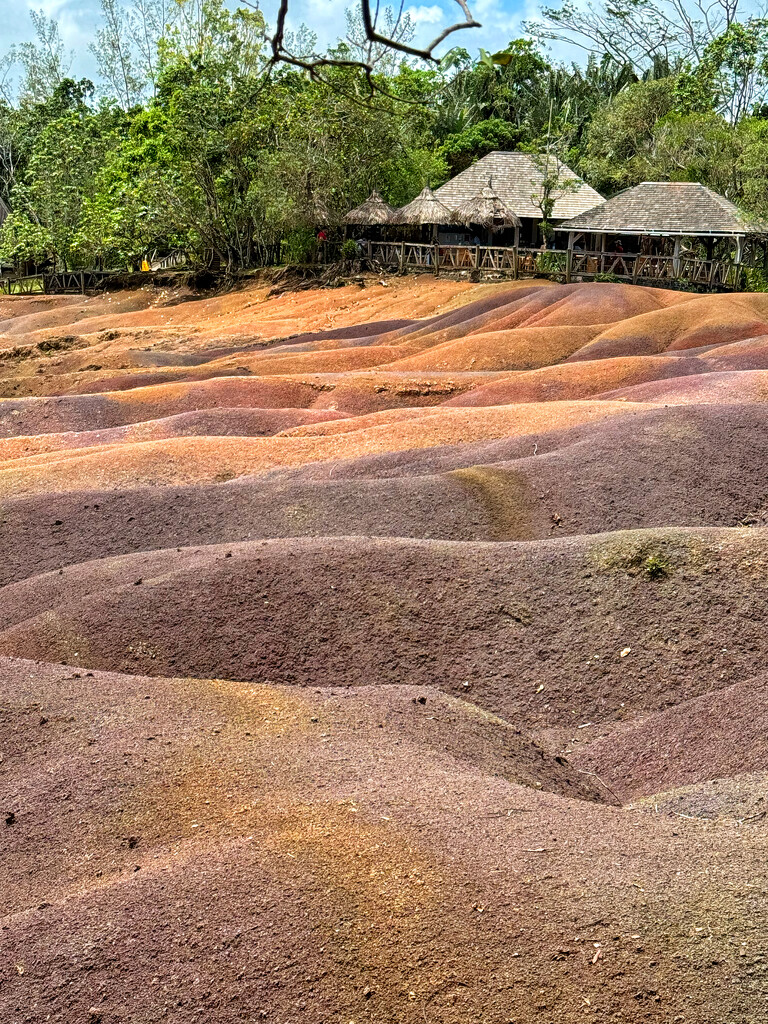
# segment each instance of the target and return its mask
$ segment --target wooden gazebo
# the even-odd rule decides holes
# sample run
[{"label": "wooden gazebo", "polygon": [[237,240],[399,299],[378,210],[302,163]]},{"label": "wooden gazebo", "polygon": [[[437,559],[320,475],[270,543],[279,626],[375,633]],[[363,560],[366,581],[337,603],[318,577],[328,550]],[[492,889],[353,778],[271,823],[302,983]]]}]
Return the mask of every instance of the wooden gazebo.
[{"label": "wooden gazebo", "polygon": [[344,216],[343,221],[346,225],[361,226],[383,226],[391,223],[396,211],[381,196],[378,191],[374,190],[365,202],[352,210]]},{"label": "wooden gazebo", "polygon": [[622,238],[622,249],[638,252],[650,248],[652,239],[668,239],[673,249],[673,259],[679,260],[683,239],[699,240],[706,246],[708,259],[712,258],[713,247],[718,240],[726,240],[733,245],[733,263],[742,264],[747,238],[766,237],[767,227],[741,211],[730,201],[701,183],[693,182],[645,182],[623,191],[614,197],[562,223],[560,229],[568,232],[568,249],[591,238],[592,245],[582,247],[605,251]]},{"label": "wooden gazebo", "polygon": [[391,220],[392,224],[431,226],[433,239],[437,239],[437,229],[439,225],[449,225],[452,220],[452,211],[439,200],[431,188],[426,186],[418,196],[408,204],[395,211]]}]

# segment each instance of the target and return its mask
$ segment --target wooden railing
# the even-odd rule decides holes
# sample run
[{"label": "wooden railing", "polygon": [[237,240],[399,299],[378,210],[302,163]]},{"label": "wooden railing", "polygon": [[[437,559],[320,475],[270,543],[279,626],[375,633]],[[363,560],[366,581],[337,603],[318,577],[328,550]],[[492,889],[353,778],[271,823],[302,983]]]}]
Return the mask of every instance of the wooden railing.
[{"label": "wooden railing", "polygon": [[701,259],[690,255],[670,256],[523,248],[487,246],[424,244],[408,242],[370,242],[367,255],[388,269],[412,269],[435,272],[442,270],[474,270],[500,273],[514,278],[538,275],[571,281],[575,278],[615,278],[635,283],[668,282],[718,288],[739,289],[742,278],[742,266],[725,261]]},{"label": "wooden railing", "polygon": [[0,294],[10,295],[15,294],[24,295],[44,292],[44,284],[43,275],[23,275],[22,276],[12,275],[0,277]]},{"label": "wooden railing", "polygon": [[95,287],[112,272],[93,270],[69,271],[47,272],[30,275],[12,275],[0,277],[0,293],[9,295],[43,293],[50,294],[83,293]]}]

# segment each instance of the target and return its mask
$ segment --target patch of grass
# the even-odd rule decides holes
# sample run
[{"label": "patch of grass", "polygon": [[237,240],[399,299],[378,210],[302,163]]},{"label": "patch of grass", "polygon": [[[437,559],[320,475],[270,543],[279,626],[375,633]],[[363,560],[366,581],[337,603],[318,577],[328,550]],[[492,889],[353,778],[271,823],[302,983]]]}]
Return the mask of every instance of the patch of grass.
[{"label": "patch of grass", "polygon": [[677,567],[666,547],[645,538],[629,538],[610,542],[599,547],[595,552],[598,567],[604,571],[621,571],[633,576],[643,575],[651,579],[662,579],[671,575]]},{"label": "patch of grass", "polygon": [[673,567],[670,561],[662,554],[656,553],[648,556],[644,561],[642,565],[643,571],[652,579],[668,576],[673,571]]}]

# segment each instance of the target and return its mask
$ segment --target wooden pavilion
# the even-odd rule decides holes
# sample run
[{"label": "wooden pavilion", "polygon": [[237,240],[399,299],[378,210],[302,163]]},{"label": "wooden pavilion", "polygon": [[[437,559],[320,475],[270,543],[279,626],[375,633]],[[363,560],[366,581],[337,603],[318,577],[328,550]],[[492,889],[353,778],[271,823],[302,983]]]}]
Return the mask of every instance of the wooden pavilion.
[{"label": "wooden pavilion", "polygon": [[345,215],[343,221],[345,228],[349,226],[375,228],[380,230],[393,222],[396,212],[394,208],[384,201],[379,192],[374,190],[366,201]]},{"label": "wooden pavilion", "polygon": [[764,250],[768,228],[741,212],[731,201],[698,182],[645,182],[628,189],[592,208],[563,222],[559,227],[568,233],[568,250],[581,249],[605,253],[614,252],[651,256],[664,256],[673,258],[675,267],[684,256],[699,255],[711,261],[717,248],[719,257],[737,266],[745,262],[755,263],[755,243]]},{"label": "wooden pavilion", "polygon": [[[519,221],[517,243],[512,239],[512,232],[502,232],[496,244],[518,244],[538,246],[542,241],[539,228],[543,217],[535,201],[543,192],[545,173],[541,159],[522,152],[493,151],[457,175],[434,192],[437,199],[454,212],[489,186],[504,205]],[[602,202],[602,196],[583,181],[566,165],[559,163],[558,172],[561,181],[570,183],[565,187],[556,191],[551,222],[555,228],[563,221],[576,216]],[[466,236],[451,238],[446,235],[441,241],[466,242]]]}]

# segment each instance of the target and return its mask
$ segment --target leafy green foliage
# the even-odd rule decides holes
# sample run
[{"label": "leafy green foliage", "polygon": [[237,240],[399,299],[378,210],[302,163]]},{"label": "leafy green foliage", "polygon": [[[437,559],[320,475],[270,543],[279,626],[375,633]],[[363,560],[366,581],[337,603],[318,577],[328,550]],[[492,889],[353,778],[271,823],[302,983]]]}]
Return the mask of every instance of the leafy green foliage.
[{"label": "leafy green foliage", "polygon": [[[369,41],[353,13],[320,82],[296,66],[271,66],[265,19],[255,4],[233,11],[224,0],[101,0],[102,22],[93,39],[102,88],[66,77],[69,61],[55,23],[41,14],[33,18],[36,41],[19,46],[0,64],[0,196],[13,210],[0,232],[0,258],[17,264],[136,266],[145,258],[181,249],[200,264],[214,256],[228,269],[250,265],[263,245],[282,240],[288,259],[313,259],[318,224],[337,229],[343,213],[376,189],[394,206],[405,204],[427,184],[436,186],[494,149],[523,149],[542,162],[545,184],[531,198],[542,214],[545,238],[556,199],[574,186],[561,171],[565,162],[605,195],[647,180],[701,180],[760,217],[768,217],[768,20],[755,17],[690,29],[662,24],[656,0],[637,0],[604,10],[597,1],[588,14],[569,4],[545,14],[553,31],[600,31],[595,17],[628,30],[623,42],[605,34],[584,63],[556,63],[529,40],[514,40],[502,49],[473,56],[457,46],[430,69]],[[394,37],[408,41],[415,30],[410,14],[382,13]],[[317,37],[304,25],[292,37],[293,53],[315,53]],[[658,30],[664,37],[642,52],[641,39]],[[370,59],[371,77],[345,60]],[[8,87],[10,67],[20,70],[16,96]]]}]

